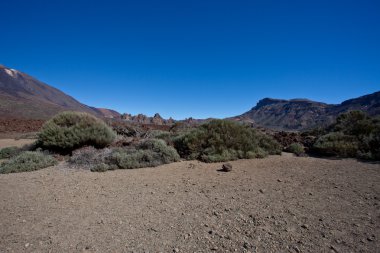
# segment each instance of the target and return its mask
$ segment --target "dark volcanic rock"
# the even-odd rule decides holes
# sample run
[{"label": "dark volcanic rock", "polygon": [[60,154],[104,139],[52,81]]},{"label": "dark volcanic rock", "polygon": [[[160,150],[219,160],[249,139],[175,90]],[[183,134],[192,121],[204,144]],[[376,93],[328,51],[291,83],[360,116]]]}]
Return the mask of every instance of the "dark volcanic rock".
[{"label": "dark volcanic rock", "polygon": [[380,91],[372,94],[353,99],[348,100],[338,105],[334,105],[317,102],[305,99],[298,99],[286,100],[266,98],[259,101],[258,104],[249,111],[239,116],[232,118],[233,120],[249,122],[254,125],[268,128],[276,130],[305,130],[320,126],[325,126],[331,124],[339,114],[352,110],[362,110],[373,116],[374,115],[380,115]]}]

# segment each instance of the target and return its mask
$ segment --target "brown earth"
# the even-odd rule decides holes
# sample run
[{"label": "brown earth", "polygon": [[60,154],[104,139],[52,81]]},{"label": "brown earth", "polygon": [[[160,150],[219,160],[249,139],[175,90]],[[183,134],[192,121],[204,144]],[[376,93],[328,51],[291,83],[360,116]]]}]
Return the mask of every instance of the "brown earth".
[{"label": "brown earth", "polygon": [[25,145],[31,144],[36,141],[33,139],[17,139],[19,140],[11,139],[0,139],[0,149],[6,147],[13,147],[11,146],[21,147]]},{"label": "brown earth", "polygon": [[196,162],[181,162],[154,168],[111,171],[104,173],[92,173],[88,171],[68,169],[64,163],[57,166],[34,172],[0,175],[0,252],[291,252],[380,252],[380,165],[360,162],[351,159],[335,160],[294,157],[287,154],[259,160],[243,160],[232,162],[233,170],[228,173],[218,172],[222,164],[207,164]]},{"label": "brown earth", "polygon": [[33,135],[40,130],[45,121],[43,120],[26,119],[6,118],[2,117],[4,118],[0,118],[0,139],[5,138],[25,138]]}]

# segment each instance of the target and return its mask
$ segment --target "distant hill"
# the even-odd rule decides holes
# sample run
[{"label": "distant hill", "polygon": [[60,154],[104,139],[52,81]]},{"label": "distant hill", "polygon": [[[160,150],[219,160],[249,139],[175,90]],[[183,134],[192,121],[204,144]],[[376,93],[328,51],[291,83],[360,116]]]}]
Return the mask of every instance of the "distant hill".
[{"label": "distant hill", "polygon": [[241,115],[231,118],[232,120],[249,122],[258,126],[279,130],[303,130],[332,123],[337,116],[342,113],[353,110],[361,110],[366,112],[371,115],[380,115],[380,91],[372,94],[349,100],[337,105],[327,104],[304,99],[297,99],[287,100],[267,98],[261,100],[249,111]]},{"label": "distant hill", "polygon": [[81,103],[65,93],[34,78],[22,72],[0,65],[0,117],[30,119],[47,119],[59,112],[69,110],[85,112],[101,117],[111,117],[120,116],[120,114],[112,110],[90,107]]}]

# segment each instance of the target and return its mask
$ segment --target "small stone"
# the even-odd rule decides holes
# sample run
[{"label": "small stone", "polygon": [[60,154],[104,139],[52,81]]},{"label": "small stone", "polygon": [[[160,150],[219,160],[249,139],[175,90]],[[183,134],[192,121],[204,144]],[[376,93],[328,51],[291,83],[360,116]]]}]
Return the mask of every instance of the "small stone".
[{"label": "small stone", "polygon": [[217,248],[219,247],[215,246],[210,249],[213,251],[217,251],[219,249]]},{"label": "small stone", "polygon": [[232,165],[230,163],[226,163],[222,165],[222,171],[227,172],[233,171],[232,170]]},{"label": "small stone", "polygon": [[280,179],[277,180],[278,182],[282,182],[282,180]]},{"label": "small stone", "polygon": [[28,248],[30,245],[30,243],[26,243],[25,246],[25,248]]},{"label": "small stone", "polygon": [[172,251],[178,253],[180,251],[178,250],[180,249],[176,248]]},{"label": "small stone", "polygon": [[368,237],[367,240],[371,242],[374,241],[374,237],[372,236],[373,237]]},{"label": "small stone", "polygon": [[296,246],[295,246],[292,248],[296,251],[294,252],[301,253],[300,249]]},{"label": "small stone", "polygon": [[308,229],[309,228],[307,224],[303,224],[301,227],[305,229]]},{"label": "small stone", "polygon": [[263,194],[265,193],[265,190],[264,189],[260,189],[259,192]]}]

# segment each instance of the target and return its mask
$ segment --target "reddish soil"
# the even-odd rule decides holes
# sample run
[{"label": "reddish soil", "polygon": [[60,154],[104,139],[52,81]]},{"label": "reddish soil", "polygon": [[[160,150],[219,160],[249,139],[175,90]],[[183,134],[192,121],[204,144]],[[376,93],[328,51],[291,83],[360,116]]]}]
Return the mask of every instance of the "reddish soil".
[{"label": "reddish soil", "polygon": [[18,119],[4,118],[0,118],[0,133],[22,133],[37,132],[42,126],[45,121],[44,120],[26,119]]}]

